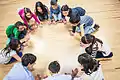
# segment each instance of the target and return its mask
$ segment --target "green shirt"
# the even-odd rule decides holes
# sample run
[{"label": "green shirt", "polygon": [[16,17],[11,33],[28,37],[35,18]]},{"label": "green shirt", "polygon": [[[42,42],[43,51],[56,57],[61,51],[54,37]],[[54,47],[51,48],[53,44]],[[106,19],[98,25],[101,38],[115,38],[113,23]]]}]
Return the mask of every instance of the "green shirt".
[{"label": "green shirt", "polygon": [[7,36],[9,36],[13,34],[15,39],[19,39],[19,36],[21,32],[19,31],[18,30],[15,26],[16,25],[9,25],[7,29],[6,28],[6,32]]}]

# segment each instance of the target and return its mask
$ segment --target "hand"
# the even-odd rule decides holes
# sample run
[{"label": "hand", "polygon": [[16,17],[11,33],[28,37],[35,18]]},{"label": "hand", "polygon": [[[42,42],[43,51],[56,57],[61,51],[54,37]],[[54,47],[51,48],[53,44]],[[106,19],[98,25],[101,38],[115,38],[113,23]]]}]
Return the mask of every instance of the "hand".
[{"label": "hand", "polygon": [[40,74],[38,74],[35,76],[35,80],[41,80],[41,78]]},{"label": "hand", "polygon": [[70,33],[71,34],[69,35],[74,36],[75,32],[74,34],[71,30]]},{"label": "hand", "polygon": [[24,39],[25,42],[28,42],[30,40],[30,36],[31,35],[27,34]]},{"label": "hand", "polygon": [[76,67],[73,71],[72,69],[72,73],[71,76],[74,77],[78,74],[78,69]]},{"label": "hand", "polygon": [[52,23],[52,21],[48,21],[50,22],[47,24],[51,25]]},{"label": "hand", "polygon": [[42,26],[44,22],[40,22],[40,23]]},{"label": "hand", "polygon": [[54,24],[57,24],[56,21],[51,22]]},{"label": "hand", "polygon": [[66,24],[68,22],[65,20],[63,20],[63,23]]}]

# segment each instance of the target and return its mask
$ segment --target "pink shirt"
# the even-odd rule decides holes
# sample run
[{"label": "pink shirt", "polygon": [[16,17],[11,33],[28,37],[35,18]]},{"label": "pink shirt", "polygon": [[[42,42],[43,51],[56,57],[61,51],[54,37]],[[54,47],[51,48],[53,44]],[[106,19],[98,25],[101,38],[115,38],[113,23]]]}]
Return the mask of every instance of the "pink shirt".
[{"label": "pink shirt", "polygon": [[[18,13],[21,17],[24,22],[24,25],[25,23],[28,27],[28,23],[26,19],[25,20],[24,8],[22,9],[20,9]],[[36,16],[36,15],[32,13],[32,15],[30,19],[34,18],[37,23],[40,24],[40,22]]]}]

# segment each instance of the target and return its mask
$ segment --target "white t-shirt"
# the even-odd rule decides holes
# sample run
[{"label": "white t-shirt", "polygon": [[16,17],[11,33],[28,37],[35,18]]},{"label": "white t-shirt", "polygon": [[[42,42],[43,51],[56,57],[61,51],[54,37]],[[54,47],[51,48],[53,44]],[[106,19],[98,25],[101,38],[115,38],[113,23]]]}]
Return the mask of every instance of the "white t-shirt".
[{"label": "white t-shirt", "polygon": [[0,64],[4,64],[9,62],[12,57],[12,56],[16,54],[16,51],[12,50],[11,49],[10,53],[6,54],[8,55],[4,54],[8,51],[4,51],[4,53],[1,53],[2,50],[0,50]]},{"label": "white t-shirt", "polygon": [[89,76],[91,76],[93,80],[104,80],[104,78],[101,66],[99,66],[98,70],[94,72]]},{"label": "white t-shirt", "polygon": [[53,74],[55,75],[49,76],[45,79],[43,80],[71,80],[72,79],[71,75],[58,74]]},{"label": "white t-shirt", "polygon": [[[101,43],[97,42],[98,46],[98,51],[102,51],[106,53],[103,53],[103,56],[107,56],[112,52],[108,44],[104,42],[103,42],[102,46]],[[81,47],[80,48],[81,53],[85,53],[85,48]],[[97,46],[95,45],[93,45],[93,48]]]},{"label": "white t-shirt", "polygon": [[84,73],[78,78],[74,78],[74,80],[104,80],[104,78],[101,66],[99,66],[98,70],[94,72],[90,75],[88,75]]}]

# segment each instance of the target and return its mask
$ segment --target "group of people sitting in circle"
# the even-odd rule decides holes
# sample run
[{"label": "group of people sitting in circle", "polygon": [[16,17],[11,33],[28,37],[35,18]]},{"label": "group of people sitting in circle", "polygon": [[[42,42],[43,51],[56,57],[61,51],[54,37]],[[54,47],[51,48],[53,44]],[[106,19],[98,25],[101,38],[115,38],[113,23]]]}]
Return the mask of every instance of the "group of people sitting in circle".
[{"label": "group of people sitting in circle", "polygon": [[[24,8],[19,9],[18,13],[21,18],[23,21],[24,22],[18,21],[14,24],[9,25],[6,30],[7,39],[6,46],[6,47],[0,50],[0,64],[6,64],[6,65],[14,62],[16,61],[20,62],[14,65],[10,71],[5,77],[3,80],[104,80],[104,77],[102,73],[101,66],[98,60],[95,59],[102,58],[110,58],[114,55],[113,54],[110,48],[106,43],[101,40],[97,38],[93,35],[91,34],[99,30],[99,25],[94,22],[93,18],[87,15],[86,14],[86,10],[81,7],[69,8],[69,6],[67,5],[63,5],[61,8],[57,0],[51,0],[50,2],[51,6],[50,7],[50,12],[48,8],[48,7],[41,2],[40,1],[36,2],[34,14],[29,8],[24,7]],[[54,61],[49,64],[48,69],[50,71],[51,75],[42,76],[38,75],[34,77],[32,74],[33,67],[37,59],[37,58],[34,54],[28,53],[27,53],[23,55],[22,51],[23,51],[25,46],[27,46],[27,42],[30,40],[30,36],[31,32],[36,30],[43,21],[50,19],[49,22],[49,24],[53,24],[62,23],[66,24],[67,22],[66,16],[67,17],[69,17],[69,21],[72,26],[72,30],[70,30],[70,34],[74,37],[76,33],[79,33],[81,37],[80,42],[81,53],[78,57],[78,59],[79,67],[69,73],[61,74],[59,73],[60,69],[60,65],[58,61]],[[84,79],[83,75],[85,75],[87,76]],[[89,76],[89,79],[85,79],[88,76]],[[84,31],[80,30],[83,29]],[[84,34],[82,33],[83,31],[84,33]],[[78,74],[83,74],[81,75]]]}]

